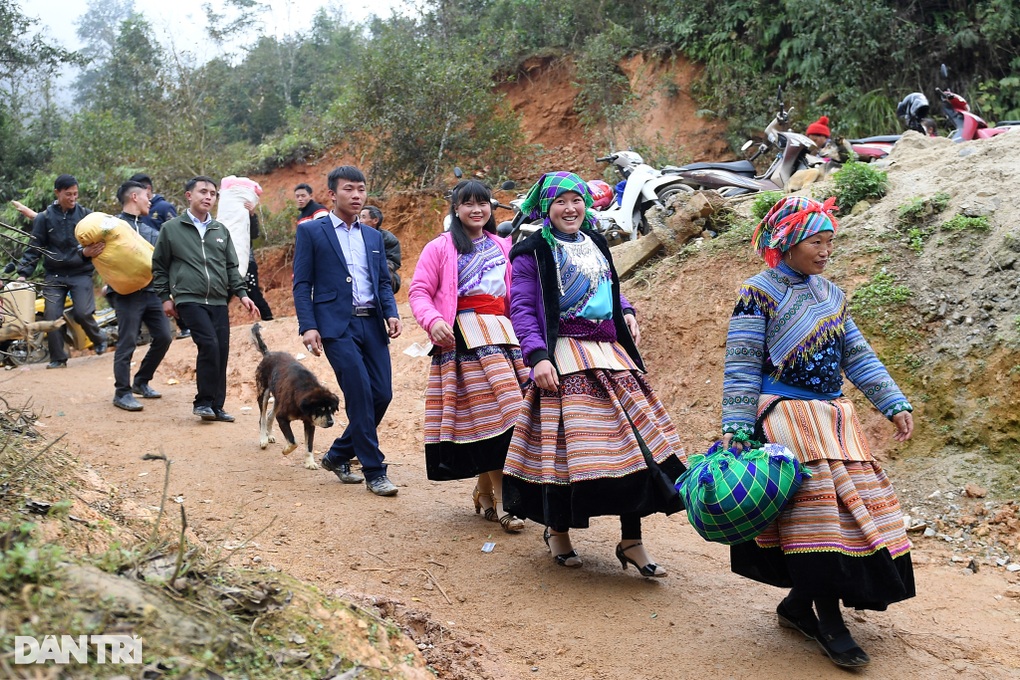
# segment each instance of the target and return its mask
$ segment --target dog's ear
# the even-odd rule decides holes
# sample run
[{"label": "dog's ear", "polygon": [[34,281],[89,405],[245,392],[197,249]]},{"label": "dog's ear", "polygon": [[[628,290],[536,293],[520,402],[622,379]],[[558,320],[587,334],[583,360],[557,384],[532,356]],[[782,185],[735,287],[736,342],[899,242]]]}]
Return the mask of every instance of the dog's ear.
[{"label": "dog's ear", "polygon": [[339,408],[339,400],[337,396],[331,394],[328,403],[330,409],[330,413],[336,413]]}]

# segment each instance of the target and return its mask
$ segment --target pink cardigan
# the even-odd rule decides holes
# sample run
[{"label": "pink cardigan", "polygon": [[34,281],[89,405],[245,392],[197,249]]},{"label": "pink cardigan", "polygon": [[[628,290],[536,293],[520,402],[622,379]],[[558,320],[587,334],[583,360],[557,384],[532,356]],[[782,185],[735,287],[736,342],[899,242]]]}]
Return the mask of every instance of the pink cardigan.
[{"label": "pink cardigan", "polygon": [[[432,326],[440,319],[444,320],[452,327],[457,313],[458,287],[457,265],[458,255],[451,234],[445,233],[426,244],[418,260],[409,289],[408,299],[413,316],[419,325],[430,334]],[[511,269],[509,257],[510,243],[509,239],[496,236],[486,232],[487,236],[497,243],[507,262],[505,277],[506,290],[509,296],[511,278]]]}]

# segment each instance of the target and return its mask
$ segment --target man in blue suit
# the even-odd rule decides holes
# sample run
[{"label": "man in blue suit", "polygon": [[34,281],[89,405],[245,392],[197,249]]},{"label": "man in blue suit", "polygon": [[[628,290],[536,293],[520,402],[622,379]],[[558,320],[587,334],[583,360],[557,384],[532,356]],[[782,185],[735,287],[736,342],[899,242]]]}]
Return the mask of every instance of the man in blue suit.
[{"label": "man in blue suit", "polygon": [[[328,174],[328,192],[334,208],[327,216],[299,224],[297,228],[293,269],[293,297],[301,334],[307,349],[315,356],[325,353],[344,395],[348,426],[322,459],[322,467],[336,474],[341,482],[351,484],[367,481],[368,490],[380,496],[395,496],[399,490],[387,477],[384,456],[379,447],[377,429],[392,398],[389,338],[397,338],[402,330],[388,272],[382,235],[376,229],[360,223],[358,218],[366,197],[366,184],[363,172],[352,166],[340,166]],[[352,472],[350,462],[356,456],[361,464],[365,477]]]}]

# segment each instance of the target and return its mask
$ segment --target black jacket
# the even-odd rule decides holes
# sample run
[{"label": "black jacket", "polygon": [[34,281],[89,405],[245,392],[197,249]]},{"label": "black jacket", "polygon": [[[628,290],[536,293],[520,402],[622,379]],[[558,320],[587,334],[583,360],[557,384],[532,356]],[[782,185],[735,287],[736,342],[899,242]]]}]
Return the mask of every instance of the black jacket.
[{"label": "black jacket", "polygon": [[393,268],[395,270],[399,269],[401,265],[401,248],[400,243],[396,236],[387,230],[380,228],[379,230],[383,237],[386,259],[394,265]]},{"label": "black jacket", "polygon": [[42,257],[44,270],[47,275],[56,275],[69,276],[82,274],[91,275],[94,271],[94,267],[90,259],[83,256],[80,245],[75,236],[75,228],[82,218],[92,212],[78,205],[67,213],[55,202],[34,218],[30,242],[18,265],[18,274],[27,278],[34,273],[39,259]]}]

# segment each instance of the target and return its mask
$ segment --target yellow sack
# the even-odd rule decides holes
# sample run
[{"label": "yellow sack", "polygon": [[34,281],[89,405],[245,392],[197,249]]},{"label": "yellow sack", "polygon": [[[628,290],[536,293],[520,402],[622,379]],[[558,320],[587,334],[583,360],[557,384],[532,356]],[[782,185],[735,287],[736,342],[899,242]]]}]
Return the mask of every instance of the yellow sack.
[{"label": "yellow sack", "polygon": [[147,286],[152,279],[152,260],[153,246],[134,230],[127,222],[103,213],[93,212],[82,219],[75,228],[75,237],[84,247],[102,241],[106,244],[104,250],[91,260],[104,280],[115,292],[125,295],[138,291]]}]

